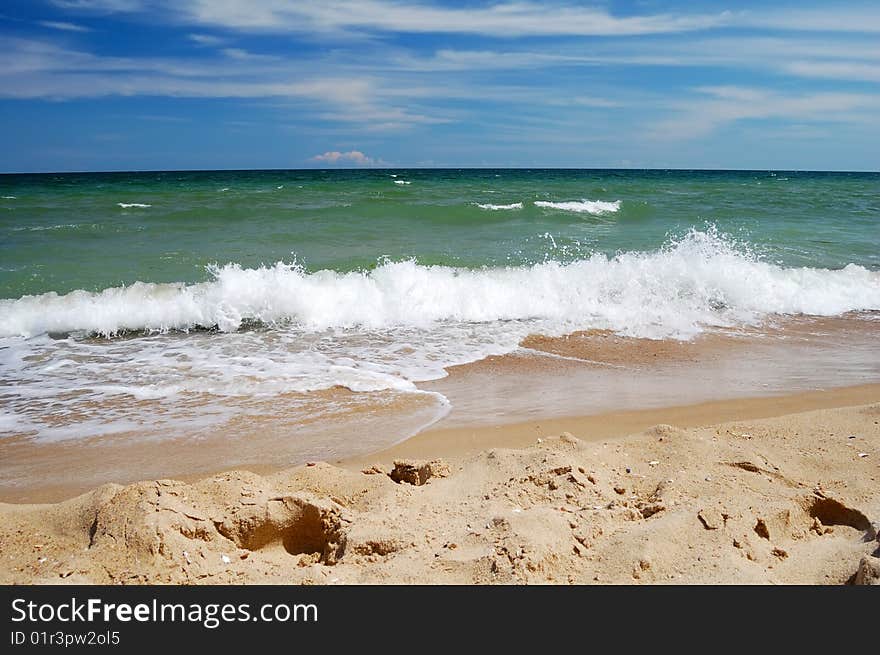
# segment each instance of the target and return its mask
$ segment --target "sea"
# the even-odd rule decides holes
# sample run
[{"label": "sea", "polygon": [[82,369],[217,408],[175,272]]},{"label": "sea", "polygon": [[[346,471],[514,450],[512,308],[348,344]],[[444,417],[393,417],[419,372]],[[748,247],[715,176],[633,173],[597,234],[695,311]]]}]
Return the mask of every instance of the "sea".
[{"label": "sea", "polygon": [[[810,380],[810,362],[795,373],[806,388],[880,380],[880,320],[880,173],[779,171],[488,169],[366,169],[38,174],[0,174],[0,439],[33,444],[190,440],[231,434],[251,462],[267,458],[270,446],[288,463],[368,452],[430,427],[457,410],[438,383],[455,367],[522,353],[522,341],[531,335],[559,336],[592,331],[635,339],[693,341],[709,333],[778,331],[788,318],[818,317],[859,320],[862,348],[847,366],[834,364],[848,351],[844,341],[826,364],[824,380]],[[503,421],[505,409],[495,398],[492,413]],[[619,410],[637,401],[626,395]],[[272,433],[271,446],[259,438]]]}]

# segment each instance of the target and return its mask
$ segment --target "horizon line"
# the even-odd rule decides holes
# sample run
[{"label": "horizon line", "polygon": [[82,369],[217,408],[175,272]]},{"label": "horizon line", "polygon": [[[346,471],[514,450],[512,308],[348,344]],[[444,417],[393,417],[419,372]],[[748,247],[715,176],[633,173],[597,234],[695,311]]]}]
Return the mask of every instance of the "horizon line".
[{"label": "horizon line", "polygon": [[34,171],[0,171],[0,176],[41,175],[125,174],[174,173],[192,173],[281,172],[386,171],[417,170],[431,171],[436,170],[509,170],[513,171],[536,170],[591,171],[711,172],[778,172],[801,173],[880,173],[880,169],[809,169],[787,168],[714,168],[692,167],[587,167],[555,166],[387,166],[323,168],[316,167],[266,168],[221,168],[213,169],[191,168],[149,169],[114,169],[54,171],[50,170]]}]

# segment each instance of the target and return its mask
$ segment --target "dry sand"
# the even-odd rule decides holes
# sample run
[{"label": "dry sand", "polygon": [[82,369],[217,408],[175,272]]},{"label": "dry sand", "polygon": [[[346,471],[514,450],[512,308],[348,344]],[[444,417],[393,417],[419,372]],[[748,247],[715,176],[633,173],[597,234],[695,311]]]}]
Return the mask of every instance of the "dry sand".
[{"label": "dry sand", "polygon": [[[880,395],[875,385],[814,396],[747,402],[665,411],[680,424],[643,427],[663,412],[630,413],[605,430],[597,419],[561,419],[530,433],[531,426],[470,431],[458,441],[429,433],[378,456],[378,467],[350,461],[344,467],[318,463],[262,476],[248,472],[229,472],[191,483],[157,480],[123,486],[107,485],[68,501],[49,505],[0,505],[0,583],[656,583],[815,583],[878,582],[880,571],[877,532],[880,515]],[[447,461],[399,463],[392,473],[388,459],[417,452],[423,457],[443,456]],[[566,423],[575,435],[545,436]],[[779,416],[785,412],[824,406],[841,406]]]}]

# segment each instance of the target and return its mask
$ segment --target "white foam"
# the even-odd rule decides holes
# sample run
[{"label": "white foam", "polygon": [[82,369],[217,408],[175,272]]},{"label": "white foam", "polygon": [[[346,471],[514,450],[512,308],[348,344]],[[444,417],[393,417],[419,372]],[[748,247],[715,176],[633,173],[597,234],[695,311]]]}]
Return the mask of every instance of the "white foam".
[{"label": "white foam", "polygon": [[122,208],[126,209],[127,208],[148,208],[152,206],[151,204],[139,203],[124,203],[120,202],[116,204]]},{"label": "white foam", "polygon": [[515,202],[517,203],[505,204],[494,204],[488,203],[484,204],[478,203],[474,203],[480,208],[486,210],[498,211],[503,210],[517,210],[523,208],[523,202]]},{"label": "white foam", "polygon": [[412,183],[409,181],[403,180],[399,180],[395,179],[394,182],[395,184],[400,185],[409,185]]},{"label": "white foam", "polygon": [[9,196],[2,196],[3,199],[14,199],[18,198],[15,196],[11,196],[11,195]]},{"label": "white foam", "polygon": [[848,311],[880,309],[880,274],[851,263],[843,269],[785,268],[762,261],[712,231],[692,233],[651,253],[627,252],[610,258],[603,254],[570,263],[550,261],[530,266],[469,269],[421,265],[413,261],[387,262],[370,271],[341,273],[329,270],[307,273],[298,266],[279,262],[272,266],[248,269],[235,264],[208,267],[213,280],[195,285],[138,283],[97,292],[77,291],[64,295],[53,293],[0,301],[0,336],[24,336],[81,331],[109,335],[128,330],[165,331],[217,326],[223,332],[236,331],[244,321],[258,321],[268,325],[290,323],[299,330],[425,328],[441,322],[474,323],[544,320],[584,328],[608,328],[641,337],[686,337],[700,331],[700,325],[723,325],[752,322],[769,313],[833,315]]},{"label": "white foam", "polygon": [[83,226],[80,224],[56,224],[58,225],[44,226],[22,226],[13,228],[13,231],[45,231],[67,229],[77,229]]},{"label": "white foam", "polygon": [[620,209],[621,201],[617,200],[612,202],[597,200],[593,201],[589,200],[583,200],[579,201],[554,202],[546,201],[534,201],[536,207],[554,209],[579,213],[587,213],[593,215],[599,215],[616,212]]},{"label": "white foam", "polygon": [[[710,326],[754,325],[774,314],[834,315],[853,310],[880,310],[880,273],[851,264],[842,269],[786,268],[759,260],[745,248],[711,231],[691,233],[652,252],[626,252],[613,257],[600,254],[569,263],[552,261],[526,266],[469,269],[421,265],[413,261],[387,262],[370,271],[341,273],[327,269],[311,273],[285,263],[250,270],[234,264],[210,267],[211,280],[193,285],[138,283],[94,293],[83,291],[0,300],[0,386],[9,390],[0,417],[0,433],[32,433],[43,440],[136,430],[160,434],[185,432],[189,435],[246,412],[267,412],[277,395],[344,387],[359,392],[382,391],[385,398],[422,393],[415,384],[444,376],[446,367],[512,352],[529,333],[559,335],[586,329],[609,329],[628,336],[689,338]],[[308,397],[285,396],[284,407],[289,421],[312,421],[319,410]],[[146,332],[123,339],[84,339],[84,332],[112,335],[124,330]],[[262,322],[260,329],[240,329],[247,320]],[[223,331],[175,332],[215,326]],[[431,397],[430,408],[446,400]]]}]

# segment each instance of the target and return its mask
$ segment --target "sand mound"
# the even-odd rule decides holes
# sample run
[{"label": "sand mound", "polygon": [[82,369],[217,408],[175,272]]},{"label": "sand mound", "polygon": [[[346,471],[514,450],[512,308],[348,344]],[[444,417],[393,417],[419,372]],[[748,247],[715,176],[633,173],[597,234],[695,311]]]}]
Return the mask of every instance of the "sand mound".
[{"label": "sand mound", "polygon": [[683,583],[878,583],[877,520],[880,516],[878,407],[874,405],[687,430],[664,425],[624,438],[590,443],[565,434],[520,450],[494,449],[453,465],[440,461],[396,461],[390,471],[379,466],[356,472],[320,463],[267,476],[234,471],[189,484],[168,480],[106,486],[58,505],[1,505],[2,583],[526,583]]}]

